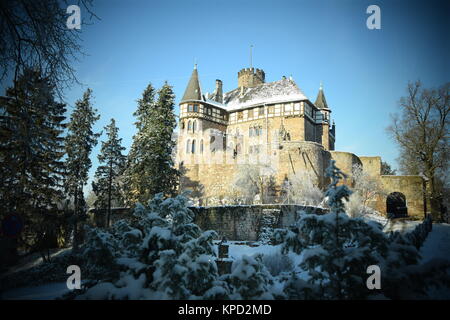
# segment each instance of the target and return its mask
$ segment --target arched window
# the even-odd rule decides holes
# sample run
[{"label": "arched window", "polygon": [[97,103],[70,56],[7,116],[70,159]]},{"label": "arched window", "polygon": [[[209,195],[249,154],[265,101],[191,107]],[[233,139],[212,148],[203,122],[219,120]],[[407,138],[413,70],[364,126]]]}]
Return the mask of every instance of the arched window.
[{"label": "arched window", "polygon": [[186,153],[188,154],[189,153],[191,148],[190,144],[190,140],[187,140],[186,149]]},{"label": "arched window", "polygon": [[193,122],[193,127],[192,131],[195,132],[197,129],[197,122],[195,119]]},{"label": "arched window", "polygon": [[249,129],[249,136],[252,137],[253,135],[253,129],[251,126]]},{"label": "arched window", "polygon": [[188,122],[188,130],[189,132],[192,128],[192,124],[190,120]]},{"label": "arched window", "polygon": [[194,139],[192,142],[192,147],[191,151],[194,155],[195,152],[196,142]]},{"label": "arched window", "polygon": [[185,128],[185,123],[183,120],[181,123],[181,129],[184,130]]},{"label": "arched window", "polygon": [[203,153],[203,140],[201,140],[200,143],[200,153]]}]

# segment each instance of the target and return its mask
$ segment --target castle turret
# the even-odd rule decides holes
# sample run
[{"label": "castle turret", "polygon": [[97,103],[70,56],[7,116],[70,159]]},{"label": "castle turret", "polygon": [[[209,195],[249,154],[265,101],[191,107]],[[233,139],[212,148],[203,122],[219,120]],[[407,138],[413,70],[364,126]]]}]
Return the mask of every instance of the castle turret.
[{"label": "castle turret", "polygon": [[334,150],[335,139],[334,136],[335,132],[334,125],[330,128],[330,119],[331,109],[328,107],[325,96],[322,83],[321,82],[318,95],[314,104],[319,110],[322,115],[322,144],[326,150]]},{"label": "castle turret", "polygon": [[202,95],[199,80],[197,69],[197,65],[195,65],[190,79],[182,99],[181,102],[187,101],[190,100],[202,100]]},{"label": "castle turret", "polygon": [[238,87],[243,88],[241,87],[247,88],[254,87],[258,85],[263,84],[265,81],[265,74],[263,70],[261,69],[247,68],[243,68],[245,69],[241,69],[238,73]]}]

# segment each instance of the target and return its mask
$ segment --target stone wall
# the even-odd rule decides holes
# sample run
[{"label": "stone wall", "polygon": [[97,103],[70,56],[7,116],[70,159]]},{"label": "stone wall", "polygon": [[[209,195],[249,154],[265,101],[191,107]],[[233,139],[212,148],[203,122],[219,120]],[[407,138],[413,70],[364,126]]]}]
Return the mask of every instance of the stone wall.
[{"label": "stone wall", "polygon": [[331,151],[330,150],[331,158],[336,161],[336,165],[341,171],[347,175],[347,177],[343,182],[347,185],[351,187],[353,186],[352,177],[352,169],[354,165],[362,165],[362,163],[359,157],[358,157],[354,154],[349,152],[335,151]]},{"label": "stone wall", "polygon": [[367,173],[368,175],[372,177],[379,178],[381,173],[381,157],[377,156],[371,156],[373,157],[365,156],[359,156],[360,161],[361,160],[363,167],[363,171]]},{"label": "stone wall", "polygon": [[215,230],[219,235],[219,239],[223,239],[224,237],[228,240],[245,241],[258,241],[265,214],[274,216],[274,224],[269,227],[276,228],[282,228],[290,226],[297,220],[299,210],[304,212],[322,214],[326,210],[313,207],[294,205],[250,205],[248,206],[234,206],[212,207],[192,207],[191,209],[195,214],[195,222],[199,225],[202,230]]},{"label": "stone wall", "polygon": [[417,219],[424,219],[425,206],[423,189],[424,179],[420,176],[404,176],[382,175],[380,179],[386,194],[378,199],[376,203],[376,208],[380,213],[386,214],[386,199],[387,195],[393,192],[400,192],[404,194],[406,198],[406,205],[408,209],[408,216]]}]

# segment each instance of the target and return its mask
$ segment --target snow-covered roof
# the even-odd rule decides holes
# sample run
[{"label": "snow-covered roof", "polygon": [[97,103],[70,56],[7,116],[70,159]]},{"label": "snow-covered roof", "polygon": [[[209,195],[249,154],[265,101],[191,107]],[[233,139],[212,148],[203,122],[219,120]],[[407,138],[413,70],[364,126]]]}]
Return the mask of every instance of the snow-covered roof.
[{"label": "snow-covered roof", "polygon": [[305,95],[299,88],[293,80],[289,79],[283,79],[281,80],[262,84],[255,87],[245,88],[243,94],[241,94],[241,88],[238,88],[224,94],[224,103],[226,106],[226,110],[231,111],[241,109],[266,103],[275,103],[299,101],[308,99]]}]

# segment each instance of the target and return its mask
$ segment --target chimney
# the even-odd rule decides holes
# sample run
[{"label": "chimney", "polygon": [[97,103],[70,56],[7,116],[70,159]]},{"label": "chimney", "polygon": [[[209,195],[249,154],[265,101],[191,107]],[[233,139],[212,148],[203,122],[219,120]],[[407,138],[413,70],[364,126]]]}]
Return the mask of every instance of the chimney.
[{"label": "chimney", "polygon": [[221,103],[223,103],[223,96],[222,81],[218,79],[216,79],[215,96],[215,101]]}]

